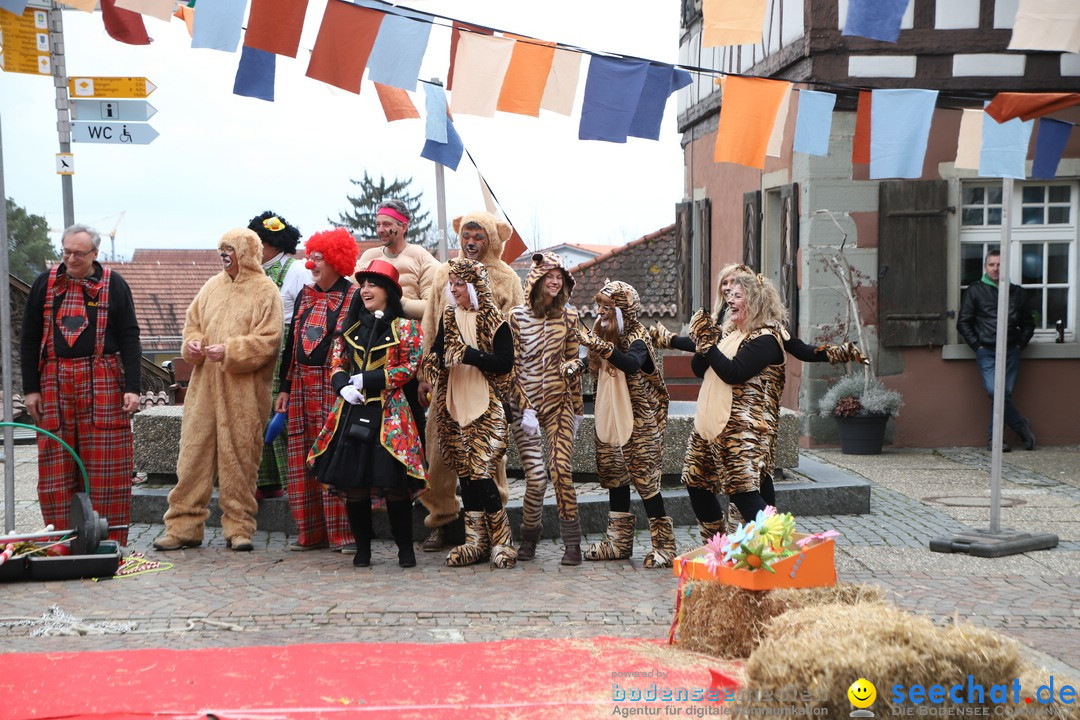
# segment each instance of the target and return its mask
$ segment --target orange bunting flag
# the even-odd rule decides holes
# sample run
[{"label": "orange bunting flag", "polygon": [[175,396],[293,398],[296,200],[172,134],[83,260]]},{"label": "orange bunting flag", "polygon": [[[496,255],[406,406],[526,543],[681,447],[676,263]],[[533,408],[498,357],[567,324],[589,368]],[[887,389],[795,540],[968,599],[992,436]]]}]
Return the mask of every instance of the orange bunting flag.
[{"label": "orange bunting flag", "polygon": [[516,260],[527,251],[527,246],[515,227],[510,238],[506,243],[501,254],[501,259],[508,264]]},{"label": "orange bunting flag", "polygon": [[97,6],[97,0],[61,0],[61,4],[68,6],[87,12],[94,12]]},{"label": "orange bunting flag", "polygon": [[746,77],[728,76],[724,81],[714,158],[715,162],[728,162],[763,169],[768,144],[781,104],[792,86],[789,82]]},{"label": "orange bunting flag", "polygon": [[702,0],[703,25],[702,46],[706,47],[761,43],[766,9],[766,0]]},{"label": "orange bunting flag", "polygon": [[375,87],[386,118],[387,122],[405,119],[420,118],[419,113],[406,90],[378,83],[373,83]]},{"label": "orange bunting flag", "polygon": [[511,59],[515,43],[513,39],[473,34],[464,34],[459,41],[454,74],[454,89],[451,96],[451,109],[453,113],[468,114],[489,117],[494,116],[504,78]]},{"label": "orange bunting flag", "polygon": [[243,45],[276,54],[296,58],[308,2],[304,0],[252,0]]},{"label": "orange bunting flag", "polygon": [[315,43],[306,75],[312,78],[354,93],[359,93],[365,67],[380,26],[384,12],[360,7],[341,0],[329,0]]},{"label": "orange bunting flag", "polygon": [[579,81],[582,53],[559,49],[554,52],[552,65],[545,86],[540,108],[567,116],[572,115],[574,102]]},{"label": "orange bunting flag", "polygon": [[1027,121],[1069,107],[1080,104],[1080,93],[1027,93],[1003,92],[997,94],[984,110],[1000,124],[1018,117],[1022,120]]},{"label": "orange bunting flag", "polygon": [[510,63],[504,78],[496,109],[501,111],[538,117],[548,78],[552,68],[555,51],[555,43],[510,35],[506,36],[516,40],[512,53]]},{"label": "orange bunting flag", "polygon": [[183,4],[182,4],[177,7],[176,13],[173,16],[184,21],[186,25],[189,37],[193,37],[194,21],[194,8]]},{"label": "orange bunting flag", "polygon": [[463,34],[467,35],[473,33],[488,35],[493,35],[494,31],[482,27],[454,21],[452,27],[450,46],[450,56],[446,87],[446,91],[451,91],[452,89],[455,70],[457,49],[460,39]]},{"label": "orange bunting flag", "polygon": [[856,121],[852,149],[852,164],[862,163],[867,165],[870,161],[870,152],[872,92],[865,90],[859,93],[856,115]]}]

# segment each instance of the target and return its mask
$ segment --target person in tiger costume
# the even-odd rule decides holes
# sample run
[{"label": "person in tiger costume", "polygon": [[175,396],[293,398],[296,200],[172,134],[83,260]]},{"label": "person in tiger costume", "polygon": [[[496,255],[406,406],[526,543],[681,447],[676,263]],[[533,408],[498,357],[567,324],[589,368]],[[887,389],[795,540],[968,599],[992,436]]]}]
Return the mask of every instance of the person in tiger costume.
[{"label": "person in tiger costume", "polygon": [[[780,331],[785,353],[804,362],[829,362],[833,364],[852,361],[867,363],[866,359],[854,344],[849,342],[843,345],[826,344],[812,346],[792,337],[782,325]],[[752,272],[745,264],[730,264],[722,268],[718,276],[719,294],[713,310],[712,323],[723,331],[725,318],[729,307],[727,298],[733,287],[735,277],[739,274],[753,276]],[[759,490],[767,505],[776,505],[775,493],[771,471],[775,466],[775,453],[777,433],[779,424],[779,395],[777,395],[777,407],[769,409],[778,418],[773,424],[774,432],[769,435],[766,459],[761,471]],[[688,336],[677,336],[658,323],[649,332],[657,348],[679,350],[696,354],[696,342]],[[727,518],[707,524],[700,524],[700,532],[703,542],[707,542],[714,534],[723,530],[725,526],[732,531],[744,520],[735,506],[729,502]],[[691,323],[696,326],[704,321],[699,313]],[[684,477],[683,483],[688,484]]]},{"label": "person in tiger costume", "polygon": [[[624,281],[606,283],[596,296],[598,318],[592,331],[583,327],[577,327],[578,341],[589,349],[587,366],[597,379],[595,409],[597,469],[601,485],[609,490],[609,520],[606,537],[588,548],[583,555],[588,560],[626,559],[632,555],[636,518],[630,511],[630,483],[636,487],[649,520],[652,549],[644,558],[644,567],[670,567],[676,552],[672,518],[666,515],[660,488],[662,446],[667,417],[668,392],[653,358],[653,350],[648,330],[638,321],[639,299],[637,291]],[[585,360],[575,359],[562,365],[563,377],[575,377],[586,368]]]},{"label": "person in tiger costume", "polygon": [[[454,219],[452,225],[460,240],[459,257],[478,261],[486,267],[489,283],[496,307],[505,315],[515,306],[523,304],[524,298],[520,278],[501,257],[504,245],[512,235],[514,228],[487,212],[473,212]],[[432,530],[420,547],[424,552],[435,552],[447,548],[446,526],[458,517],[460,508],[456,492],[457,478],[453,470],[444,463],[439,447],[439,435],[432,423],[427,423],[425,444],[428,461],[428,480],[430,489],[419,497],[428,512],[424,525]],[[443,291],[448,281],[449,263],[444,263],[435,273],[422,324],[425,351],[429,350],[436,335],[436,330],[448,301]],[[504,458],[498,464],[494,478],[504,505],[508,496]],[[419,388],[420,402],[426,405],[433,394],[430,386],[421,381]]]},{"label": "person in tiger costume", "polygon": [[561,373],[561,363],[577,359],[579,351],[576,329],[579,323],[579,314],[568,302],[576,281],[554,253],[537,253],[532,256],[533,263],[524,282],[524,290],[527,303],[513,308],[508,317],[514,340],[515,375],[530,407],[522,409],[512,406],[515,420],[512,427],[526,478],[519,560],[533,560],[541,530],[541,518],[548,477],[540,434],[541,427],[546,437],[550,471],[565,549],[561,561],[562,565],[576,566],[582,563],[581,536],[572,471],[573,442],[583,415],[580,379],[565,379]]},{"label": "person in tiger costume", "polygon": [[516,549],[512,546],[511,532],[502,497],[494,480],[496,468],[506,451],[508,429],[502,398],[508,397],[514,360],[513,337],[503,313],[495,303],[484,265],[476,260],[458,258],[450,261],[446,292],[452,303],[444,309],[434,341],[423,365],[427,381],[434,389],[433,407],[440,448],[445,462],[458,476],[465,513],[466,542],[452,549],[446,559],[446,565],[456,567],[474,564],[489,557],[494,568],[512,568],[516,563]]}]

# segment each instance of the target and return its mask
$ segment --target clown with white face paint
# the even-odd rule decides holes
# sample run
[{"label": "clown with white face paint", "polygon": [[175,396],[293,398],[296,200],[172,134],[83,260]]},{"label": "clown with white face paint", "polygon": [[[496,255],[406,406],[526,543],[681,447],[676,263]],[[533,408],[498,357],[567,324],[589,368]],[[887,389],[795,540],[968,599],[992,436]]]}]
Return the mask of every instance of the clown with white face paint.
[{"label": "clown with white face paint", "polygon": [[[624,281],[608,282],[596,296],[598,315],[593,331],[578,327],[579,342],[589,348],[588,367],[596,378],[595,420],[596,424],[596,462],[601,485],[608,488],[610,506],[608,530],[605,539],[590,546],[583,555],[588,560],[628,559],[633,551],[635,517],[630,511],[630,484],[636,487],[649,520],[652,549],[644,558],[644,567],[669,567],[676,555],[672,518],[666,515],[660,485],[662,446],[667,417],[668,392],[654,361],[649,332],[638,322],[639,298],[637,291]],[[573,377],[585,369],[583,360],[573,360],[563,365],[564,376]]]}]

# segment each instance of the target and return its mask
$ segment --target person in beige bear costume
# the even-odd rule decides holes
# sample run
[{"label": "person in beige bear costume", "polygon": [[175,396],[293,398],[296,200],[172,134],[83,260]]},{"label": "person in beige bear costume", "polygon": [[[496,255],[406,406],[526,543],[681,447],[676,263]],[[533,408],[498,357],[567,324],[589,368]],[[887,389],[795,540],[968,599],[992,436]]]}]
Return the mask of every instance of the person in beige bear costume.
[{"label": "person in beige bear costume", "polygon": [[222,526],[228,547],[235,551],[251,551],[256,515],[255,485],[263,444],[263,427],[270,410],[270,386],[283,328],[283,307],[278,288],[261,267],[262,248],[259,237],[251,230],[238,228],[225,233],[218,245],[224,269],[205,283],[188,309],[182,339],[182,357],[194,366],[184,405],[176,485],[169,495],[169,507],[164,516],[165,532],[152,545],[162,551],[196,547],[202,543],[215,477],[219,486],[219,504],[222,510]]},{"label": "person in beige bear costume", "polygon": [[[512,308],[525,302],[520,278],[501,257],[504,244],[513,235],[513,227],[487,212],[474,212],[454,219],[452,225],[460,240],[459,257],[477,260],[485,265],[496,304],[506,316]],[[426,430],[426,453],[428,461],[429,490],[419,497],[428,512],[424,524],[433,531],[421,547],[425,552],[435,552],[446,547],[445,526],[457,518],[459,513],[459,503],[456,493],[457,476],[443,461],[435,422],[428,422]],[[438,269],[432,281],[432,286],[422,324],[425,356],[435,338],[438,321],[447,303],[445,291],[449,277],[448,264],[444,263]],[[495,479],[504,505],[508,499],[504,459],[499,464]],[[420,392],[421,402],[425,402],[431,387],[425,383],[421,383]]]}]

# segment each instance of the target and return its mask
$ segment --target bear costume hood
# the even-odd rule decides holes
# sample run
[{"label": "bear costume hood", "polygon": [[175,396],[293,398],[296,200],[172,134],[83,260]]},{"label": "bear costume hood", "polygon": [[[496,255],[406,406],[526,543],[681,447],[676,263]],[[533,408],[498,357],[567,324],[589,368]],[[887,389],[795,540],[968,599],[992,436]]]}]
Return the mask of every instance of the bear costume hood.
[{"label": "bear costume hood", "polygon": [[[222,250],[227,246],[232,246],[236,254],[236,259],[239,269],[233,282],[243,282],[251,277],[267,276],[262,267],[262,244],[259,237],[255,232],[245,228],[235,228],[225,233],[218,244],[218,251]],[[223,267],[222,272],[228,274]]]}]

